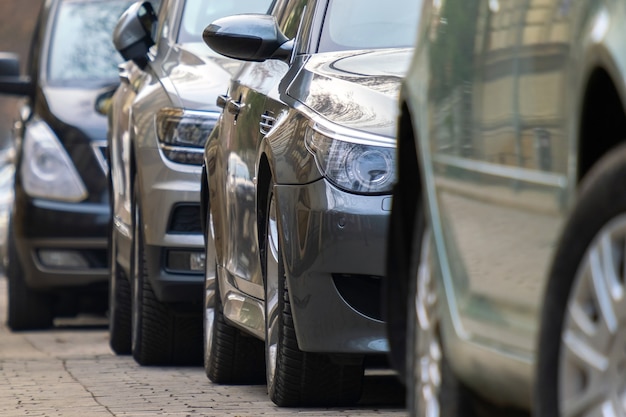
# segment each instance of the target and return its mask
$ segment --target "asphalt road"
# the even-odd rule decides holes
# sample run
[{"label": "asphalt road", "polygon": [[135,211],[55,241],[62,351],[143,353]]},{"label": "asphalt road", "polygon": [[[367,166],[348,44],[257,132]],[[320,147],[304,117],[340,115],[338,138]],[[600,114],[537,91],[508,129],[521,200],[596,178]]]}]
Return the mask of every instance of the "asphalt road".
[{"label": "asphalt road", "polygon": [[108,345],[107,321],[105,317],[83,316],[72,319],[57,320],[55,328],[49,331],[12,333],[6,326],[6,279],[2,276],[0,280],[0,416],[53,416],[76,417],[125,416],[290,416],[294,415],[313,416],[406,416],[403,389],[392,374],[368,370],[362,398],[357,406],[348,408],[310,409],[279,409],[268,399],[265,385],[247,386],[221,386],[210,383],[201,367],[139,367],[130,356],[114,356]]}]

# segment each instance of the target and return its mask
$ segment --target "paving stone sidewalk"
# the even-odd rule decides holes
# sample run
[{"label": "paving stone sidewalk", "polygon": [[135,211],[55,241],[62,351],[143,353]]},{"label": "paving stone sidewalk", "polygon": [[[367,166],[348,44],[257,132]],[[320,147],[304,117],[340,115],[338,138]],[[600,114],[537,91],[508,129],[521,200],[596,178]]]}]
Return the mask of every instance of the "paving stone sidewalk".
[{"label": "paving stone sidewalk", "polygon": [[405,416],[402,389],[390,375],[367,376],[362,402],[357,407],[326,409],[282,409],[275,406],[268,399],[265,385],[251,386],[223,386],[212,384],[206,377],[201,367],[139,367],[130,356],[114,356],[108,346],[108,336],[103,318],[85,317],[77,319],[58,321],[55,329],[49,331],[11,333],[6,326],[6,280],[0,276],[0,417],[33,416],[89,417],[112,416],[235,416],[239,417],[258,416],[393,416]]}]

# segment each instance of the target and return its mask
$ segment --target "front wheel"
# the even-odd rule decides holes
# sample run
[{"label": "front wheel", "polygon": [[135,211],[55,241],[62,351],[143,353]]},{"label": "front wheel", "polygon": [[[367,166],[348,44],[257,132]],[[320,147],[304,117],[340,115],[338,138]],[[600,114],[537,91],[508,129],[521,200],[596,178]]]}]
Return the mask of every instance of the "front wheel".
[{"label": "front wheel", "polygon": [[272,186],[270,186],[265,221],[265,241],[261,252],[264,259],[265,291],[265,335],[267,382],[270,399],[279,406],[328,406],[353,404],[359,400],[363,382],[363,365],[345,364],[336,363],[329,355],[301,351],[298,346],[280,247],[280,236],[277,220],[276,205]]},{"label": "front wheel", "polygon": [[213,224],[209,213],[207,217],[205,234],[206,260],[205,264],[204,323],[204,367],[206,375],[212,382],[224,384],[253,384],[265,382],[265,372],[262,342],[254,337],[243,334],[241,330],[235,328],[227,323],[223,313],[223,307],[218,283],[215,252],[215,244],[211,230]]},{"label": "front wheel", "polygon": [[200,364],[202,356],[202,324],[200,312],[184,314],[177,314],[170,305],[157,299],[149,280],[146,254],[147,250],[144,242],[143,223],[137,185],[135,187],[135,200],[134,209],[135,213],[134,226],[132,266],[132,313],[131,317],[132,327],[131,347],[133,358],[141,365]]},{"label": "front wheel", "polygon": [[441,336],[441,317],[439,297],[430,262],[430,232],[421,228],[414,233],[414,253],[411,270],[412,274],[409,286],[409,300],[407,324],[407,404],[411,417],[475,417],[469,392],[455,376],[445,356]]},{"label": "front wheel", "polygon": [[24,273],[15,245],[13,231],[11,226],[9,226],[8,249],[8,263],[6,272],[8,283],[8,302],[7,323],[10,328],[15,331],[22,330],[36,330],[50,328],[53,324],[53,299],[51,295],[31,289],[25,282]]},{"label": "front wheel", "polygon": [[557,250],[544,298],[539,340],[535,412],[538,417],[557,416],[626,416],[626,281],[626,145],[621,145],[602,158],[584,178],[578,200],[567,222]]},{"label": "front wheel", "polygon": [[112,350],[119,355],[131,354],[132,324],[131,290],[129,282],[117,261],[117,247],[113,230],[111,230],[110,255],[110,266],[109,297],[109,343]]}]

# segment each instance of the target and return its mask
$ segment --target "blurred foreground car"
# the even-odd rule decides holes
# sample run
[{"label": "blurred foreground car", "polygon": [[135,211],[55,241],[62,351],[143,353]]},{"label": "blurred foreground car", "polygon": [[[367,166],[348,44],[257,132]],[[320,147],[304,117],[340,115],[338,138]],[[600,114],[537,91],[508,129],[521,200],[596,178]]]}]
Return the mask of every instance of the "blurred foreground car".
[{"label": "blurred foreground car", "polygon": [[207,142],[205,154],[206,171],[202,178],[206,224],[205,369],[210,380],[221,383],[245,383],[267,379],[270,398],[279,406],[328,405],[355,402],[360,398],[365,359],[369,357],[385,357],[388,347],[381,315],[380,296],[391,188],[395,178],[396,108],[394,103],[412,51],[418,7],[410,0],[368,1],[275,1],[271,16],[241,15],[220,19],[205,29],[204,38],[208,45],[224,55],[246,61],[218,101],[225,110]]},{"label": "blurred foreground car", "polygon": [[[445,2],[424,2],[414,62],[402,90],[398,147],[399,185],[394,198],[389,252],[405,250],[405,263],[389,262],[388,279],[411,283],[408,324],[408,394],[412,416],[472,416],[478,410],[493,410],[493,415],[510,415],[515,408],[538,416],[617,416],[626,414],[626,173],[625,2],[566,1],[521,2],[510,0],[449,0]],[[422,200],[427,221],[423,246]]]},{"label": "blurred foreground car", "polygon": [[[44,4],[37,23],[28,63],[29,77],[19,77],[19,62],[14,55],[0,54],[0,93],[25,96],[14,131],[16,155],[14,202],[9,223],[7,276],[8,280],[8,326],[15,331],[51,327],[55,315],[76,313],[80,308],[94,308],[104,313],[106,309],[108,271],[106,235],[110,216],[106,176],[106,102],[118,84],[117,66],[120,61],[110,41],[110,34],[118,18],[129,4],[129,0],[47,0]],[[87,296],[86,303],[79,301]]]},{"label": "blurred foreground car", "polygon": [[201,34],[207,24],[218,18],[235,13],[268,11],[269,0],[161,0],[158,20],[150,3],[137,2],[126,11],[112,35],[116,47],[128,61],[120,67],[121,84],[113,98],[109,123],[111,192],[112,196],[110,323],[110,345],[117,354],[131,353],[141,365],[202,362],[202,290],[205,255],[200,213],[200,178],[204,143],[219,117],[220,108],[215,104],[217,95],[226,88],[232,72],[241,63],[217,55],[202,42]]}]

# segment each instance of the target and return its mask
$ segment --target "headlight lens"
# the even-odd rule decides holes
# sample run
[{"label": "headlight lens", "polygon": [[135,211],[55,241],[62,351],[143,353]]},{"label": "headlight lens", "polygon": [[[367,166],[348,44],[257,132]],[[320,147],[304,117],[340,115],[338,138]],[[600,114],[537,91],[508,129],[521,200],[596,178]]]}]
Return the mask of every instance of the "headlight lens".
[{"label": "headlight lens", "polygon": [[343,189],[352,192],[367,194],[383,194],[391,191],[395,177],[395,147],[378,146],[362,143],[357,140],[353,142],[343,135],[341,139],[332,138],[314,127],[308,127],[305,140],[307,148],[315,157],[317,165],[321,172],[330,182]]},{"label": "headlight lens", "polygon": [[78,202],[84,200],[88,194],[85,186],[66,151],[48,125],[42,121],[33,121],[26,127],[23,146],[23,160],[20,173],[25,192],[30,196],[72,202]]},{"label": "headlight lens", "polygon": [[172,161],[186,164],[201,165],[203,160],[203,149],[208,136],[213,129],[219,117],[219,113],[211,112],[190,111],[177,108],[164,108],[159,111],[156,116],[156,126],[159,145],[166,158]]}]

